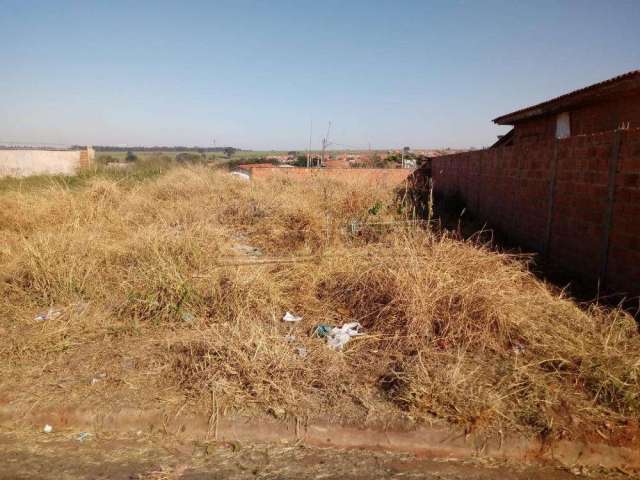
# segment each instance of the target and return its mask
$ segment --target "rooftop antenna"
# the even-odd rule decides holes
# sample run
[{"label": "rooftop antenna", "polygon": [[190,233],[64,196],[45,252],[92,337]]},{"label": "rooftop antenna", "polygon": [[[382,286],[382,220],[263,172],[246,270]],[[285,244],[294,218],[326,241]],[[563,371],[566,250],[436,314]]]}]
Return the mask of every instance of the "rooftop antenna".
[{"label": "rooftop antenna", "polygon": [[320,164],[319,166],[322,166],[324,164],[326,147],[332,144],[328,141],[331,125],[331,121],[329,121],[326,135],[322,140],[322,151],[321,155]]}]

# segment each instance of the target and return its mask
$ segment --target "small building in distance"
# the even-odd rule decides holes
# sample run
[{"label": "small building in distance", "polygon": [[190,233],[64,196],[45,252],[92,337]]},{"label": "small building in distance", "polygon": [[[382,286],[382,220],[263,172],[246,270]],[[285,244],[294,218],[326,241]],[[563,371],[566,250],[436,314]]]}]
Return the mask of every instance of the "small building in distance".
[{"label": "small building in distance", "polygon": [[337,158],[331,158],[325,159],[324,166],[326,168],[351,168],[351,163],[346,156],[341,156]]},{"label": "small building in distance", "polygon": [[512,125],[513,129],[501,137],[493,146],[509,146],[517,143],[546,140],[554,138],[562,139],[577,135],[585,135],[614,130],[640,127],[640,70],[636,70],[560,96],[532,106],[521,109],[494,119],[493,122],[499,125]]}]

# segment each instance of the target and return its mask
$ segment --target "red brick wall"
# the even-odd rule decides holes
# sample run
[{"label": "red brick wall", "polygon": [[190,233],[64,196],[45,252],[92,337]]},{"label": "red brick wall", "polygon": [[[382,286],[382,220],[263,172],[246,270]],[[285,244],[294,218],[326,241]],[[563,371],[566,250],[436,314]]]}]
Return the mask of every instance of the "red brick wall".
[{"label": "red brick wall", "polygon": [[[434,193],[441,196],[459,194],[469,211],[526,247],[545,253],[555,262],[591,281],[603,280],[614,291],[640,294],[640,128],[571,137],[567,139],[525,144],[463,153],[433,159],[432,169]],[[600,278],[607,250],[606,278]],[[613,190],[612,203],[608,202],[610,179]],[[610,227],[607,234],[607,213],[611,206]],[[617,167],[610,178],[610,163]],[[619,143],[616,157],[616,136]]]},{"label": "red brick wall", "polygon": [[[571,121],[571,135],[578,135],[592,134],[614,130],[624,124],[629,124],[629,128],[640,128],[640,92],[636,91],[613,99],[579,107],[569,110]],[[555,138],[556,115],[549,115],[542,117],[536,118],[518,123],[515,127],[514,138],[515,144],[524,141],[541,141]]]},{"label": "red brick wall", "polygon": [[276,167],[274,168],[260,168],[251,170],[251,176],[255,179],[276,177],[277,176],[295,179],[310,178],[330,178],[350,182],[364,182],[389,186],[395,186],[401,184],[413,171],[409,169],[371,169],[349,168],[309,168],[284,168]]},{"label": "red brick wall", "polygon": [[618,172],[616,176],[616,185],[612,224],[610,249],[608,261],[607,281],[621,289],[626,289],[640,295],[640,134],[636,131],[626,131],[622,134],[618,162]]},{"label": "red brick wall", "polygon": [[555,131],[556,119],[555,114],[523,121],[515,125],[514,140],[517,144],[523,141],[541,141],[545,139],[550,139],[555,138]]},{"label": "red brick wall", "polygon": [[640,128],[640,92],[636,92],[631,94],[617,98],[613,100],[586,106],[571,112],[571,129],[572,135],[588,134],[613,130],[628,122],[630,128]]},{"label": "red brick wall", "polygon": [[350,168],[349,165],[348,161],[345,159],[327,159],[324,163],[325,168]]}]

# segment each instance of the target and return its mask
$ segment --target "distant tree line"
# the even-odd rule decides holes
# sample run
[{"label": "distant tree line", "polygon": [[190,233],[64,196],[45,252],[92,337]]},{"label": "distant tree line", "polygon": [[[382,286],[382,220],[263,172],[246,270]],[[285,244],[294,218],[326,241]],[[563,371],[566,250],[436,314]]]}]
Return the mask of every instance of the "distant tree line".
[{"label": "distant tree line", "polygon": [[231,170],[242,164],[251,164],[268,163],[277,166],[283,164],[276,159],[263,156],[263,157],[237,158],[235,158],[229,161],[224,163],[224,167],[225,167]]}]

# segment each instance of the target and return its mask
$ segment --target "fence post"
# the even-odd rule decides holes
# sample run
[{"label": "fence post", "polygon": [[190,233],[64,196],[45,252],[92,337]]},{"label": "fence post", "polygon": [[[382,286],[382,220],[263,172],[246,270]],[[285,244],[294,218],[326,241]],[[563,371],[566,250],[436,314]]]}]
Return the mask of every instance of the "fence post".
[{"label": "fence post", "polygon": [[543,253],[546,258],[549,258],[550,243],[552,228],[554,209],[554,204],[556,185],[558,154],[558,144],[559,140],[555,139],[554,142],[553,153],[551,161],[550,180],[549,185],[547,218],[543,248]]},{"label": "fence post", "polygon": [[610,234],[613,216],[613,210],[615,199],[615,190],[617,169],[621,139],[622,130],[616,130],[614,134],[608,171],[608,186],[607,201],[605,213],[604,224],[603,243],[601,255],[601,262],[599,276],[601,288],[605,288],[606,278],[608,266],[608,261],[610,245]]}]

